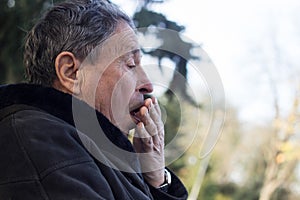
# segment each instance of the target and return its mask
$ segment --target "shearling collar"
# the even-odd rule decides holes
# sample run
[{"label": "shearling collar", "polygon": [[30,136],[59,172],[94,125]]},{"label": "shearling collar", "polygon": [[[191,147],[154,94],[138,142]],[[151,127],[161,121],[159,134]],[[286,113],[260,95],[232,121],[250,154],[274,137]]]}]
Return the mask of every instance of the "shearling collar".
[{"label": "shearling collar", "polygon": [[112,124],[110,122],[104,115],[96,111],[85,103],[79,100],[74,98],[70,95],[59,91],[53,88],[43,87],[39,85],[27,84],[17,84],[13,85],[8,85],[0,86],[0,111],[5,107],[17,104],[23,104],[34,107],[38,109],[42,110],[56,117],[61,119],[69,124],[75,128],[72,107],[72,102],[74,106],[74,100],[77,105],[80,105],[80,109],[84,112],[96,112],[97,119],[103,131],[109,140],[113,143],[120,148],[130,152],[135,152],[130,142],[119,129]]}]

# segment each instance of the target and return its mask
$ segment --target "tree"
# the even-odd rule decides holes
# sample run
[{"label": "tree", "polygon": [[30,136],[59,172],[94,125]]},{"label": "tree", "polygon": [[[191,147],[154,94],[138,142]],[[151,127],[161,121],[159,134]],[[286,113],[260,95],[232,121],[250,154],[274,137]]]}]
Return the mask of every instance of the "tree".
[{"label": "tree", "polygon": [[[0,30],[0,47],[1,45],[0,54],[0,84],[7,83],[13,83],[18,82],[24,80],[23,54],[23,48],[24,38],[28,30],[29,30],[41,13],[43,11],[53,4],[53,0],[4,0],[0,2],[0,21],[1,25]],[[57,3],[60,0],[56,0]]]},{"label": "tree", "polygon": [[[273,19],[268,18],[265,26],[267,30],[265,37],[266,41],[253,42],[255,55],[250,53],[252,62],[255,61],[255,65],[259,66],[260,72],[257,77],[266,78],[268,87],[271,95],[270,104],[274,112],[273,117],[268,125],[267,131],[261,133],[261,135],[267,135],[268,138],[261,148],[260,154],[263,160],[263,173],[261,177],[261,183],[259,200],[268,200],[273,198],[276,193],[277,197],[282,192],[287,191],[292,180],[296,168],[299,163],[300,154],[299,151],[299,127],[297,123],[300,119],[300,110],[299,106],[300,96],[300,86],[298,60],[295,62],[287,48],[291,45],[284,40],[281,40],[280,31],[285,28],[281,25],[283,18],[275,18],[283,16],[272,16]],[[293,22],[293,15],[289,11],[288,16],[289,22]],[[260,84],[256,81],[255,85]],[[297,37],[292,39],[296,41]]]},{"label": "tree", "polygon": [[[200,57],[194,56],[190,53],[193,48],[196,47],[195,45],[182,39],[180,34],[185,28],[179,25],[175,22],[168,20],[164,15],[149,10],[148,5],[152,3],[161,3],[164,1],[146,0],[148,1],[142,1],[141,9],[140,7],[133,16],[134,21],[136,22],[137,28],[144,28],[137,30],[143,34],[147,34],[149,28],[153,27],[153,26],[158,28],[154,33],[156,37],[162,41],[162,44],[158,47],[152,50],[148,51],[145,49],[143,49],[144,52],[158,59],[158,65],[161,69],[161,61],[163,58],[167,58],[173,61],[176,65],[173,77],[168,89],[165,93],[171,100],[175,92],[176,92],[182,96],[185,100],[189,102],[195,106],[200,106],[197,102],[188,95],[186,86],[187,82],[187,66],[188,60],[193,59],[200,59]],[[175,51],[175,49],[179,50],[181,51]]]}]

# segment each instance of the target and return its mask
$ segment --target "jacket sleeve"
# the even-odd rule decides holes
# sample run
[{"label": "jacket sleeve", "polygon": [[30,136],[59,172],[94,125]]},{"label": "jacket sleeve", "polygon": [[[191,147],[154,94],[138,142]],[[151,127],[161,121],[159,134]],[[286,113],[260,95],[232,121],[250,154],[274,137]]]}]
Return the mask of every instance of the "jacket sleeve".
[{"label": "jacket sleeve", "polygon": [[154,199],[160,200],[184,200],[188,198],[188,193],[185,187],[181,181],[179,179],[172,171],[168,170],[171,174],[171,184],[168,188],[168,192],[165,192],[150,185],[148,185],[150,189],[152,195]]},{"label": "jacket sleeve", "polygon": [[[83,162],[73,165],[67,166],[53,172],[42,180],[42,184],[46,193],[50,199],[60,200],[69,199],[98,199],[114,199],[113,194],[105,178],[99,171],[95,165],[91,162],[81,161]],[[93,178],[90,178],[92,174]]]}]

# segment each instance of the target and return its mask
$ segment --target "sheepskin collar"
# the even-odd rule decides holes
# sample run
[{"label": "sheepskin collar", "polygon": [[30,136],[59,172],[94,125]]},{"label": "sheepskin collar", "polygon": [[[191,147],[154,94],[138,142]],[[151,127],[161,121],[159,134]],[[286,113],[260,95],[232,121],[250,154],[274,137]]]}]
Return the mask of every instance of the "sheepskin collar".
[{"label": "sheepskin collar", "polygon": [[101,113],[96,111],[85,103],[84,102],[74,98],[70,95],[59,91],[53,88],[43,87],[39,85],[27,84],[15,84],[13,85],[8,85],[0,86],[0,113],[3,108],[5,108],[9,106],[21,104],[37,108],[46,112],[56,117],[61,119],[71,125],[75,127],[74,123],[72,107],[72,102],[74,106],[74,100],[77,105],[80,105],[80,109],[84,112],[95,112],[99,123],[103,131],[109,140],[122,149],[132,152],[134,151],[131,143],[120,130],[116,127]]}]

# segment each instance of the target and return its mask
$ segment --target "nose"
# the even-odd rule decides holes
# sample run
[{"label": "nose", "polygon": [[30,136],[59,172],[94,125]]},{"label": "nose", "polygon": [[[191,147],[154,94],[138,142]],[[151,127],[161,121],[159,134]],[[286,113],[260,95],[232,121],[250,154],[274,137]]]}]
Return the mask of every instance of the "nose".
[{"label": "nose", "polygon": [[152,83],[148,83],[141,85],[141,86],[138,90],[140,93],[145,94],[153,92],[153,87]]},{"label": "nose", "polygon": [[143,94],[145,94],[153,92],[153,86],[151,82],[143,69],[142,68],[139,70],[138,77],[137,86],[136,90]]}]

